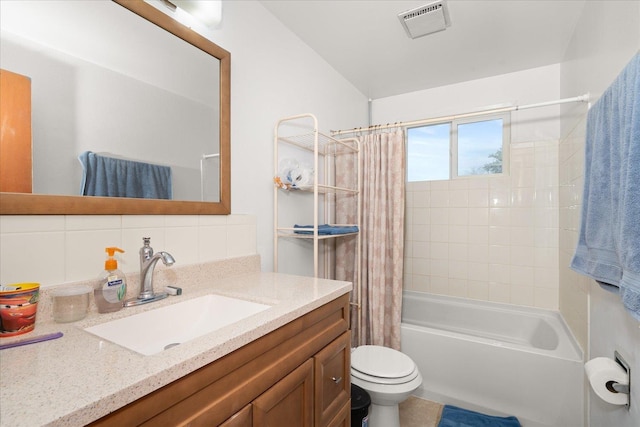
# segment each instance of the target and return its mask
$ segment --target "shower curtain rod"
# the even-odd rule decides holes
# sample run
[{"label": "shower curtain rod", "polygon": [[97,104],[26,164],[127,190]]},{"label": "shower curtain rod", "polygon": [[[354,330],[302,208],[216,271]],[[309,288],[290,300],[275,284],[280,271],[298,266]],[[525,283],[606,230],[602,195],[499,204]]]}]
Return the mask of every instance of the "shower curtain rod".
[{"label": "shower curtain rod", "polygon": [[570,98],[566,98],[557,100],[531,104],[516,106],[502,107],[482,110],[466,113],[419,120],[406,122],[397,122],[392,124],[380,125],[374,125],[362,128],[355,128],[348,130],[331,131],[331,135],[334,136],[365,131],[379,130],[402,126],[405,127],[421,125],[477,116],[490,114],[507,112],[555,105],[576,102],[590,102],[590,95],[588,93],[583,95]]}]

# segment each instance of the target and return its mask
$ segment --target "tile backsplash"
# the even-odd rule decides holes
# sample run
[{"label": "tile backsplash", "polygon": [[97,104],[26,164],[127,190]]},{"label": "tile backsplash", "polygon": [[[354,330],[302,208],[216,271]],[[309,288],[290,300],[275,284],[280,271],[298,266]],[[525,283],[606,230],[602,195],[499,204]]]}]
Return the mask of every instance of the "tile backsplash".
[{"label": "tile backsplash", "polygon": [[405,243],[405,289],[554,309],[558,309],[559,272],[558,141],[512,143],[511,152],[510,174],[502,176],[480,176],[444,181],[416,182],[407,184]]},{"label": "tile backsplash", "polygon": [[19,282],[40,282],[42,287],[96,278],[104,267],[105,247],[116,246],[124,250],[125,254],[118,254],[119,267],[125,274],[139,271],[139,250],[142,245],[142,237],[151,237],[151,245],[155,251],[166,251],[172,254],[176,260],[176,265],[186,265],[218,260],[231,257],[257,254],[256,231],[256,217],[251,215],[216,215],[192,216],[156,215],[126,216],[114,215],[46,216],[0,216],[0,283],[5,284]]}]

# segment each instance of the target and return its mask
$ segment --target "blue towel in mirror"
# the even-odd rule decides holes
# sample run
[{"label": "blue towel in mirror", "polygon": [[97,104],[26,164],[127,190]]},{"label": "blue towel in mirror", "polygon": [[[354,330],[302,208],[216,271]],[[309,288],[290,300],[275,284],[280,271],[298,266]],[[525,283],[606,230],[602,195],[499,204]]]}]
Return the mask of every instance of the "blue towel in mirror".
[{"label": "blue towel in mirror", "polygon": [[574,270],[609,286],[618,292],[624,305],[634,318],[640,321],[640,54],[636,53],[634,57],[589,111],[587,118],[584,186],[581,225],[578,244],[571,266]]},{"label": "blue towel in mirror", "polygon": [[170,167],[110,157],[87,151],[78,156],[83,168],[83,176],[81,186],[81,194],[89,196],[120,197],[160,199],[172,199],[172,173]]}]

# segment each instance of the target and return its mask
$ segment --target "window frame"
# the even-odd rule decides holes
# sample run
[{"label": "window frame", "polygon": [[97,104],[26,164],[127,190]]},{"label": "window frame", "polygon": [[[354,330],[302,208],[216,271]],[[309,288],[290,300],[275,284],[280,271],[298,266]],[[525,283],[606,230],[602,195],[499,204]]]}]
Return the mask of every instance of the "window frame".
[{"label": "window frame", "polygon": [[[406,127],[406,143],[408,148],[409,140],[409,129],[440,125],[447,123],[450,125],[449,134],[449,174],[448,180],[464,179],[472,177],[476,177],[505,176],[509,175],[510,160],[511,126],[511,116],[510,112],[503,112],[501,113],[492,113],[470,117],[449,119],[416,126]],[[471,123],[475,123],[488,121],[502,119],[502,173],[496,173],[460,176],[458,169],[458,126]],[[443,180],[428,180],[424,181],[410,181],[413,182],[420,182],[441,181]],[[409,171],[407,167],[406,177],[408,183]]]}]

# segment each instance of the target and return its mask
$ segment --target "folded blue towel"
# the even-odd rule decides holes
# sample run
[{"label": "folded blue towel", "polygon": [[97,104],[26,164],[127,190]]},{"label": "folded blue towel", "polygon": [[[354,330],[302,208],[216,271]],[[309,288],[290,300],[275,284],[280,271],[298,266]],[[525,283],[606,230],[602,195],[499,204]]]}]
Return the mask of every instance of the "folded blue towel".
[{"label": "folded blue towel", "polygon": [[440,421],[437,427],[520,427],[521,425],[516,416],[503,417],[491,416],[449,405],[445,405],[443,409]]},{"label": "folded blue towel", "polygon": [[[342,234],[355,233],[359,232],[358,226],[340,226],[324,224],[322,225],[318,225],[318,235],[337,235]],[[293,226],[296,229],[312,229],[314,225],[297,225],[297,224]],[[295,230],[294,232],[298,234],[313,234],[313,231],[309,230]]]},{"label": "folded blue towel", "polygon": [[86,151],[78,156],[83,168],[83,176],[81,186],[81,194],[90,196],[121,197],[161,199],[172,199],[172,173],[170,167],[109,157]]},{"label": "folded blue towel", "polygon": [[640,53],[637,53],[612,84],[592,107],[587,115],[585,172],[581,228],[577,248],[571,264],[571,268],[617,290],[624,305],[635,319],[640,320]]}]

